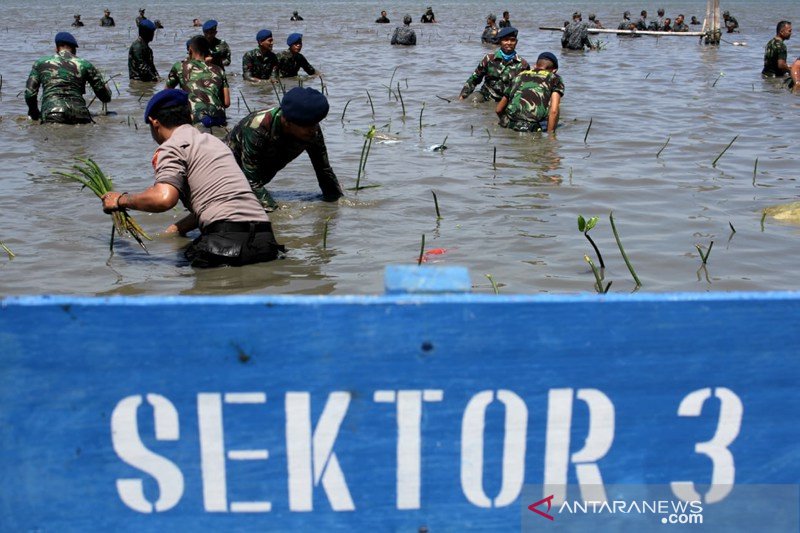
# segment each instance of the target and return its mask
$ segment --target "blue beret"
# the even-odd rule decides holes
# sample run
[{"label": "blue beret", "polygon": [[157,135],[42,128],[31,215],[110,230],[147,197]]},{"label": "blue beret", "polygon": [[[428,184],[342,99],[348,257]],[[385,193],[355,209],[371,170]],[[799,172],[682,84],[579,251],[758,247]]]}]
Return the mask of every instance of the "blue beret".
[{"label": "blue beret", "polygon": [[517,37],[518,33],[518,29],[508,26],[501,29],[500,30],[495,37],[498,42],[504,38],[511,36]]},{"label": "blue beret", "polygon": [[202,28],[203,32],[211,30],[217,27],[218,24],[216,20],[211,19],[207,21],[203,24]]},{"label": "blue beret", "polygon": [[159,109],[164,108],[185,105],[188,103],[188,93],[177,89],[164,89],[155,94],[149,101],[146,107],[144,115],[144,120],[146,124],[149,116]]},{"label": "blue beret", "polygon": [[550,60],[553,64],[555,69],[558,69],[558,65],[559,66],[557,57],[551,52],[543,52],[538,56],[537,61],[540,60],[545,59]]},{"label": "blue beret", "polygon": [[55,37],[55,43],[57,44],[61,43],[70,45],[76,48],[79,46],[75,38],[71,33],[67,32],[58,32]]},{"label": "blue beret", "polygon": [[329,109],[329,104],[326,97],[320,92],[312,88],[295,87],[286,93],[281,102],[281,107],[284,117],[289,121],[301,126],[310,126],[318,123],[327,116]]},{"label": "blue beret", "polygon": [[270,30],[266,29],[262,29],[257,33],[256,38],[257,42],[259,43],[266,39],[272,37],[272,33]]},{"label": "blue beret", "polygon": [[302,34],[298,33],[293,33],[288,36],[287,41],[287,45],[291,46],[292,45],[302,40]]},{"label": "blue beret", "polygon": [[155,23],[148,19],[144,19],[139,23],[139,27],[151,30],[151,31],[155,31],[156,27]]},{"label": "blue beret", "polygon": [[185,44],[186,44],[186,47],[187,51],[189,50],[192,39],[188,39]]}]

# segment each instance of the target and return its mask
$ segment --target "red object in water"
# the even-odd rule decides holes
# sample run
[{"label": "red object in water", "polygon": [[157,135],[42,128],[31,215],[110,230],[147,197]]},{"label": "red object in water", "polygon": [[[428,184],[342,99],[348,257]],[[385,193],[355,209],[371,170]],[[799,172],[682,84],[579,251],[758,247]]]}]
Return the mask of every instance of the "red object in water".
[{"label": "red object in water", "polygon": [[436,249],[432,249],[425,252],[422,257],[421,262],[426,262],[429,260],[429,256],[440,255],[444,255],[447,251],[447,249],[443,248],[434,248]]}]

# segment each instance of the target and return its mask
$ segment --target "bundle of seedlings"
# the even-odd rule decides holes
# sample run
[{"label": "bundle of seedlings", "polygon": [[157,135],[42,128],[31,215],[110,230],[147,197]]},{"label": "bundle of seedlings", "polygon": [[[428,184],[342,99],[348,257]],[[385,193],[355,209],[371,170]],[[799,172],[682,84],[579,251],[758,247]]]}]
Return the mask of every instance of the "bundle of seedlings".
[{"label": "bundle of seedlings", "polygon": [[[78,182],[96,194],[100,198],[107,193],[115,190],[112,181],[91,158],[75,158],[80,163],[72,166],[73,172],[56,171],[55,174]],[[113,220],[110,247],[113,252],[114,232],[122,236],[130,234],[147,253],[147,249],[142,239],[152,240],[130,214],[125,209],[111,213]]]}]

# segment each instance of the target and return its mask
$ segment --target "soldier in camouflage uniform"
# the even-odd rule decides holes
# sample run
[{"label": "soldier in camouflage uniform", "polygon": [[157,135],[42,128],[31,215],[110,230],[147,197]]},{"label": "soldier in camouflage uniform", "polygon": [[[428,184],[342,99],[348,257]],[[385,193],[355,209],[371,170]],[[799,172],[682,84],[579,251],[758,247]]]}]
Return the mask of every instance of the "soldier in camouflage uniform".
[{"label": "soldier in camouflage uniform", "polygon": [[115,23],[114,18],[110,16],[110,10],[106,9],[104,11],[104,16],[100,20],[100,26],[105,27],[114,27]]},{"label": "soldier in camouflage uniform", "polygon": [[588,23],[582,22],[582,17],[580,12],[576,12],[572,14],[573,21],[565,29],[561,40],[562,48],[567,48],[573,50],[583,50],[585,46],[591,49],[594,48],[588,36]]},{"label": "soldier in camouflage uniform", "polygon": [[231,51],[229,45],[223,40],[216,38],[218,22],[212,19],[205,22],[202,27],[203,33],[210,45],[211,62],[223,69],[231,64]]},{"label": "soldier in camouflage uniform", "polygon": [[139,37],[132,44],[129,50],[128,62],[129,74],[129,79],[147,82],[154,82],[159,80],[159,76],[154,64],[153,53],[149,45],[153,39],[155,32],[155,24],[148,19],[144,19],[138,26]]},{"label": "soldier in camouflage uniform", "polygon": [[657,10],[657,19],[650,22],[650,23],[647,29],[653,31],[664,31],[665,25],[665,11],[662,7]]},{"label": "soldier in camouflage uniform", "polygon": [[259,46],[243,55],[242,63],[243,77],[246,80],[268,80],[277,74],[277,58],[276,54],[272,52],[274,42],[271,30],[263,29],[257,33],[256,39]]},{"label": "soldier in camouflage uniform", "polygon": [[301,33],[293,33],[288,36],[287,40],[288,50],[283,51],[277,55],[278,65],[278,69],[280,77],[296,77],[301,67],[307,74],[312,75],[317,72],[300,52],[303,46]]},{"label": "soldier in camouflage uniform", "polygon": [[497,37],[501,47],[493,53],[485,55],[472,75],[467,80],[460,94],[459,99],[463,100],[472,93],[483,80],[483,84],[479,92],[485,102],[491,99],[497,101],[501,99],[506,88],[518,72],[529,69],[527,61],[517,55],[515,50],[517,43],[517,30],[512,27],[507,27],[500,30]]},{"label": "soldier in camouflage uniform", "polygon": [[403,20],[404,26],[400,27],[396,27],[392,36],[391,41],[391,45],[405,45],[407,46],[416,45],[416,35],[414,31],[410,26],[412,19],[410,15],[406,14]]},{"label": "soldier in camouflage uniform", "polygon": [[[60,32],[55,37],[56,54],[40,58],[34,63],[26,83],[25,98],[31,120],[69,124],[90,123],[92,119],[83,97],[87,81],[100,102],[108,103],[111,99],[111,93],[94,66],[87,60],[76,56],[78,44],[74,37],[66,32]],[[40,85],[43,90],[41,113],[38,107],[37,98]]]},{"label": "soldier in camouflage uniform", "polygon": [[323,135],[318,123],[327,115],[329,107],[325,96],[315,89],[295,87],[286,93],[279,107],[255,111],[240,121],[225,138],[235,157],[257,196],[265,206],[275,206],[265,187],[281,169],[305,151],[309,156],[325,201],[334,201],[343,195],[342,189],[330,165]]},{"label": "soldier in camouflage uniform", "polygon": [[679,14],[675,19],[674,23],[672,25],[672,32],[689,32],[689,27],[684,23],[685,18],[683,14]]},{"label": "soldier in camouflage uniform", "polygon": [[790,22],[784,20],[778,23],[776,29],[776,36],[768,42],[765,48],[762,76],[767,77],[782,77],[791,71],[787,63],[787,59],[788,53],[785,41],[791,38],[792,26]]},{"label": "soldier in camouflage uniform", "polygon": [[189,40],[189,48],[190,58],[181,62],[180,76],[173,76],[172,70],[166,84],[168,89],[178,87],[189,94],[189,100],[192,112],[193,124],[201,124],[206,127],[225,126],[227,122],[225,110],[230,104],[230,94],[227,79],[223,70],[216,65],[206,63],[204,59],[208,56],[210,47],[206,38],[202,36],[196,36]]},{"label": "soldier in camouflage uniform", "polygon": [[519,131],[542,131],[541,121],[547,120],[547,131],[552,133],[556,129],[558,120],[560,101],[564,93],[564,84],[557,72],[558,68],[558,61],[554,54],[545,51],[538,58],[535,68],[519,73],[496,107],[496,111],[500,117],[500,125]]}]

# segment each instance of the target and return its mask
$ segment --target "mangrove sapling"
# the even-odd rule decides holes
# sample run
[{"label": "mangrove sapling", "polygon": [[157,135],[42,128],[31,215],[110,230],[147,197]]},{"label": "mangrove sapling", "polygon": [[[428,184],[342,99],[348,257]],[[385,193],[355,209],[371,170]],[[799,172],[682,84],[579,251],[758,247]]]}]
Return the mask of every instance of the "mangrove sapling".
[{"label": "mangrove sapling", "polygon": [[671,137],[669,134],[668,137],[665,143],[657,153],[655,158],[659,158],[664,149],[666,148],[670,141]]},{"label": "mangrove sapling", "polygon": [[422,234],[421,242],[420,251],[418,259],[418,266],[420,266],[423,260],[424,256],[425,238],[425,234]]},{"label": "mangrove sapling", "polygon": [[603,278],[599,271],[591,259],[588,255],[584,255],[584,259],[590,266],[595,278],[596,282],[594,286],[596,290],[599,294],[606,294],[610,288],[613,281],[609,281],[604,289],[602,284]]},{"label": "mangrove sapling", "polygon": [[753,176],[753,186],[755,186],[756,179],[758,168],[758,158],[757,156],[754,163]]},{"label": "mangrove sapling", "polygon": [[241,90],[239,90],[239,93],[244,104],[248,112],[249,113],[247,114],[252,113],[251,109],[248,104]]},{"label": "mangrove sapling", "polygon": [[0,75],[0,92],[2,92],[2,87],[3,79],[2,75]]},{"label": "mangrove sapling", "polygon": [[451,103],[451,100],[440,96],[439,95],[435,95],[436,97],[437,98],[441,100],[448,102],[446,103]]},{"label": "mangrove sapling", "polygon": [[425,107],[425,102],[423,101],[419,116],[419,125],[420,133],[421,133],[423,128],[423,124],[422,120],[423,114]]},{"label": "mangrove sapling", "polygon": [[[388,87],[389,93],[389,98],[391,98],[393,80],[397,70],[399,69],[399,65],[393,69],[393,70]],[[399,87],[399,83],[398,81],[398,85]]]},{"label": "mangrove sapling", "polygon": [[341,121],[343,122],[345,117],[346,112],[350,102],[353,100],[351,99],[347,101],[344,107],[341,117]]},{"label": "mangrove sapling", "polygon": [[397,92],[402,108],[402,116],[404,120],[406,115],[404,102],[402,96],[402,94],[400,90],[400,85],[398,81],[397,86]]},{"label": "mangrove sapling", "polygon": [[329,226],[329,222],[331,217],[327,217],[324,224],[323,235],[323,250],[326,250],[327,244],[327,239]]},{"label": "mangrove sapling", "polygon": [[594,241],[589,235],[589,231],[595,227],[599,219],[598,217],[590,217],[587,222],[582,215],[578,215],[578,230],[583,233],[592,246],[599,260],[601,268],[605,268],[604,261],[600,252]]},{"label": "mangrove sapling", "polygon": [[767,213],[766,209],[765,208],[762,212],[762,215],[760,221],[761,232],[763,233],[764,231],[764,224]]},{"label": "mangrove sapling", "polygon": [[436,215],[437,217],[437,221],[443,219],[443,218],[440,213],[440,210],[437,196],[435,192],[431,191],[432,193],[435,206]]},{"label": "mangrove sapling", "polygon": [[492,137],[490,132],[488,128],[489,127],[485,128],[485,130],[488,136],[488,137],[490,141]]},{"label": "mangrove sapling", "polygon": [[[96,163],[91,158],[75,158],[84,165],[72,165],[73,172],[54,171],[54,174],[62,176],[73,181],[77,181],[90,190],[99,198],[114,189],[113,183],[109,177],[105,175]],[[125,209],[111,213],[116,233],[120,235],[130,234],[145,251],[149,253],[141,238],[152,240]],[[110,245],[113,252],[113,230]]]},{"label": "mangrove sapling", "polygon": [[447,147],[446,142],[448,138],[447,134],[443,141],[440,145],[434,145],[432,149],[434,151],[442,152],[447,149]]},{"label": "mangrove sapling", "polygon": [[722,156],[732,145],[738,138],[737,134],[731,141],[722,151],[712,163],[712,167],[715,168],[717,163]]},{"label": "mangrove sapling", "polygon": [[697,250],[700,255],[703,265],[706,265],[708,258],[713,247],[714,241],[710,241],[709,247],[705,253],[704,253],[702,248],[700,244],[694,244]]},{"label": "mangrove sapling", "polygon": [[366,93],[368,97],[369,102],[372,112],[372,116],[374,119],[375,113],[373,102],[370,94],[368,90],[366,90]]},{"label": "mangrove sapling", "polygon": [[496,159],[497,149],[495,145],[493,148],[493,159],[492,166],[493,164],[493,169],[496,170]]},{"label": "mangrove sapling", "polygon": [[371,187],[376,187],[376,185],[361,187],[360,184],[360,179],[363,172],[364,172],[368,157],[372,142],[376,132],[376,128],[373,124],[365,135],[365,139],[363,145],[360,159],[356,185],[354,189],[356,192],[361,189]]},{"label": "mangrove sapling", "polygon": [[734,234],[736,233],[736,230],[730,221],[729,220],[729,225],[731,229],[733,235]]},{"label": "mangrove sapling", "polygon": [[592,126],[593,121],[593,117],[590,117],[590,121],[588,125],[587,129],[585,133],[584,140],[584,144],[588,143],[587,142],[588,136]]},{"label": "mangrove sapling", "polygon": [[722,72],[720,72],[719,76],[716,78],[711,87],[715,87],[720,78],[724,76],[725,74]]},{"label": "mangrove sapling", "polygon": [[499,295],[499,288],[497,284],[493,278],[492,275],[487,273],[485,276],[490,282],[493,289],[495,295]]},{"label": "mangrove sapling", "polygon": [[17,256],[1,241],[0,242],[0,248],[2,248],[7,254],[9,258],[10,259],[11,259]]},{"label": "mangrove sapling", "polygon": [[637,275],[623,247],[616,228],[613,218],[613,212],[611,212],[609,216],[610,222],[615,239],[622,256],[636,284],[637,288],[643,286]]}]

